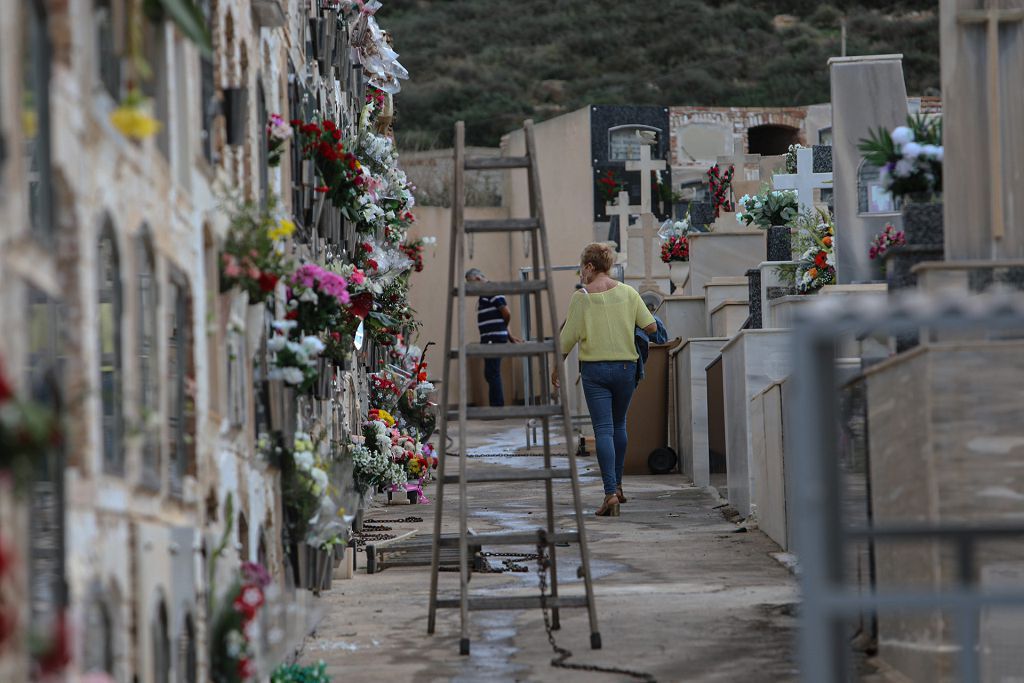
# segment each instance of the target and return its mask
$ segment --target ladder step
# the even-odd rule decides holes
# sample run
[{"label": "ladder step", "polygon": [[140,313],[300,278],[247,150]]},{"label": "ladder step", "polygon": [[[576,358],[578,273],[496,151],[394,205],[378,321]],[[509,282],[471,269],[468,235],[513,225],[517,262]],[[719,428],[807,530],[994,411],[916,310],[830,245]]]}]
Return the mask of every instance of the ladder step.
[{"label": "ladder step", "polygon": [[492,170],[522,168],[528,168],[530,165],[530,159],[526,156],[520,157],[486,157],[466,158],[464,166],[466,170]]},{"label": "ladder step", "polygon": [[[571,479],[571,469],[556,469],[540,468],[531,470],[518,470],[484,471],[473,473],[468,473],[466,477],[466,483],[481,483],[527,481],[542,481],[556,479]],[[458,483],[459,475],[445,475],[442,480],[446,484]],[[474,536],[472,543],[479,543]]]},{"label": "ladder step", "polygon": [[[528,532],[519,532],[515,533],[498,533],[476,534],[467,536],[469,545],[482,547],[493,546],[531,546],[536,547],[537,541],[537,534]],[[559,532],[548,536],[548,544],[567,543],[575,543],[579,541],[579,534],[576,530],[569,532]],[[441,547],[447,547],[458,546],[459,540],[457,533],[449,536],[442,536],[440,540]]]},{"label": "ladder step", "polygon": [[[541,607],[540,595],[535,596],[480,597],[469,597],[468,602],[469,611],[494,610],[518,610]],[[548,596],[545,602],[549,608],[582,608],[587,607],[587,600],[585,596],[562,596],[554,597]],[[460,608],[460,600],[456,598],[449,599],[438,599],[437,608]]]},{"label": "ladder step", "polygon": [[[547,287],[547,280],[522,280],[511,282],[465,282],[465,293],[470,296],[487,296],[503,294],[517,294],[544,291]],[[457,296],[459,290],[453,289],[452,296]]]},{"label": "ladder step", "polygon": [[[562,416],[562,407],[556,403],[547,405],[540,405],[492,407],[467,407],[467,419],[511,419]],[[458,410],[450,410],[448,416],[449,421],[458,420]]]},{"label": "ladder step", "polygon": [[467,220],[464,225],[466,233],[483,233],[508,232],[534,230],[539,229],[540,221],[536,218],[516,218],[514,219],[476,220]]},{"label": "ladder step", "polygon": [[[555,345],[553,341],[537,342],[515,343],[493,344],[472,343],[466,345],[466,356],[471,357],[510,357],[547,354],[555,351]],[[458,358],[458,350],[454,349],[450,351],[450,358]]]}]

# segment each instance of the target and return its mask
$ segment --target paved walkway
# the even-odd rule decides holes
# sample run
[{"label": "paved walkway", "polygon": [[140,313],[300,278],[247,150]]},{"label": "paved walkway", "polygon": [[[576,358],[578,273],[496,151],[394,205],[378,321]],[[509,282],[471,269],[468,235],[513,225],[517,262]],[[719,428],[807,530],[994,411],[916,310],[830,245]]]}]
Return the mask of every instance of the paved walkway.
[{"label": "paved walkway", "polygon": [[[603,649],[591,651],[585,610],[563,610],[559,644],[575,652],[574,662],[611,664],[648,671],[660,681],[775,682],[795,679],[792,648],[796,586],[790,574],[769,555],[779,549],[760,532],[742,533],[724,519],[711,492],[692,487],[679,475],[628,477],[624,483],[628,499],[619,518],[596,518],[590,514],[602,498],[597,462],[586,457],[580,463]],[[316,634],[305,643],[304,661],[326,660],[335,681],[461,681],[465,682],[516,681],[621,681],[625,677],[553,669],[540,612],[473,612],[472,655],[458,655],[458,610],[441,611],[435,636],[426,635],[429,567],[395,567],[373,575],[365,574],[365,555],[359,555],[360,572],[351,580],[337,582],[323,597],[324,617]],[[532,530],[543,524],[543,488],[490,483],[470,487],[471,527],[477,531]],[[522,424],[493,422],[474,425],[469,437],[476,453],[507,452],[524,441]],[[471,589],[493,595],[533,595],[538,589],[533,565],[529,574],[473,574]],[[367,519],[392,520],[419,514],[423,523],[395,525],[395,533],[411,528],[428,537],[432,530],[433,506],[373,506]],[[575,546],[558,550],[560,585],[564,594],[582,593],[582,582],[575,578],[579,557]],[[473,468],[540,467],[541,457],[472,457],[466,465]],[[563,528],[574,528],[569,483],[557,483],[556,514]],[[455,487],[447,488],[446,532],[457,529]],[[441,576],[442,595],[458,595],[457,572]]]}]

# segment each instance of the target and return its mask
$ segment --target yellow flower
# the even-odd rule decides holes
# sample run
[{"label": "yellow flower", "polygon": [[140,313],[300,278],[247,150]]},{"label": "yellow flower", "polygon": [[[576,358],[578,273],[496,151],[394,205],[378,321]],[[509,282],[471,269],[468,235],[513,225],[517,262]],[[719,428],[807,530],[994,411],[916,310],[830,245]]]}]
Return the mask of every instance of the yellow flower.
[{"label": "yellow flower", "polygon": [[280,240],[288,238],[296,229],[295,223],[287,219],[281,219],[278,224],[278,226],[268,231],[268,236],[273,240]]},{"label": "yellow flower", "polygon": [[378,419],[384,422],[389,427],[394,426],[396,422],[395,418],[386,410],[380,409],[378,412]]},{"label": "yellow flower", "polygon": [[38,121],[36,112],[31,109],[24,109],[22,112],[22,127],[24,136],[29,139],[35,138],[38,131]]},{"label": "yellow flower", "polygon": [[110,120],[113,126],[126,136],[138,140],[142,140],[156,134],[161,128],[161,123],[137,106],[123,104],[113,111],[110,116]]}]

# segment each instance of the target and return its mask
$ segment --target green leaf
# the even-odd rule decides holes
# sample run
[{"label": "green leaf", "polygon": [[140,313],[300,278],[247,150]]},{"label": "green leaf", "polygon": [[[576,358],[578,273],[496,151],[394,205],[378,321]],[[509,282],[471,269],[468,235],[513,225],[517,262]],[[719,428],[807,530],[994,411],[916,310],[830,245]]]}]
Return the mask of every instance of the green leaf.
[{"label": "green leaf", "polygon": [[146,0],[147,8],[151,8],[155,5],[162,9],[166,16],[173,21],[184,35],[195,44],[203,55],[208,57],[212,55],[212,42],[205,18],[200,10],[192,0]]}]

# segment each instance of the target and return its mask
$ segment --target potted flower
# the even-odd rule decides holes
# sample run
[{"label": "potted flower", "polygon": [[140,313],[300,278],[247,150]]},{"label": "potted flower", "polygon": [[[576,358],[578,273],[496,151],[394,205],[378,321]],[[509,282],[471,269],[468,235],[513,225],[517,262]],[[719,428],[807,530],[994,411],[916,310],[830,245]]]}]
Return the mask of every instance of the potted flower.
[{"label": "potted flower", "polygon": [[882,186],[901,202],[905,237],[908,243],[918,245],[939,245],[943,243],[942,222],[943,211],[941,199],[943,186],[942,168],[944,152],[942,144],[942,119],[933,119],[920,115],[907,118],[907,125],[895,128],[891,133],[881,128],[870,133],[869,138],[861,140],[859,147],[866,162],[879,167]]},{"label": "potted flower", "polygon": [[885,256],[891,248],[906,246],[905,232],[901,230],[898,232],[892,224],[887,224],[882,232],[878,233],[871,241],[869,249],[869,259],[873,260],[880,259],[883,276],[886,272],[887,261]]},{"label": "potted flower", "polygon": [[745,195],[738,200],[738,206],[741,210],[736,213],[737,221],[748,226],[753,225],[768,230],[767,261],[788,261],[792,259],[791,233],[789,225],[798,216],[799,208],[796,192],[791,190],[770,190],[765,187],[759,195]]},{"label": "potted flower", "polygon": [[669,264],[670,280],[677,289],[681,288],[685,285],[689,278],[690,267],[689,262],[689,245],[687,235],[689,227],[688,220],[676,221],[666,221],[661,231],[662,241],[660,255],[663,262]]}]

